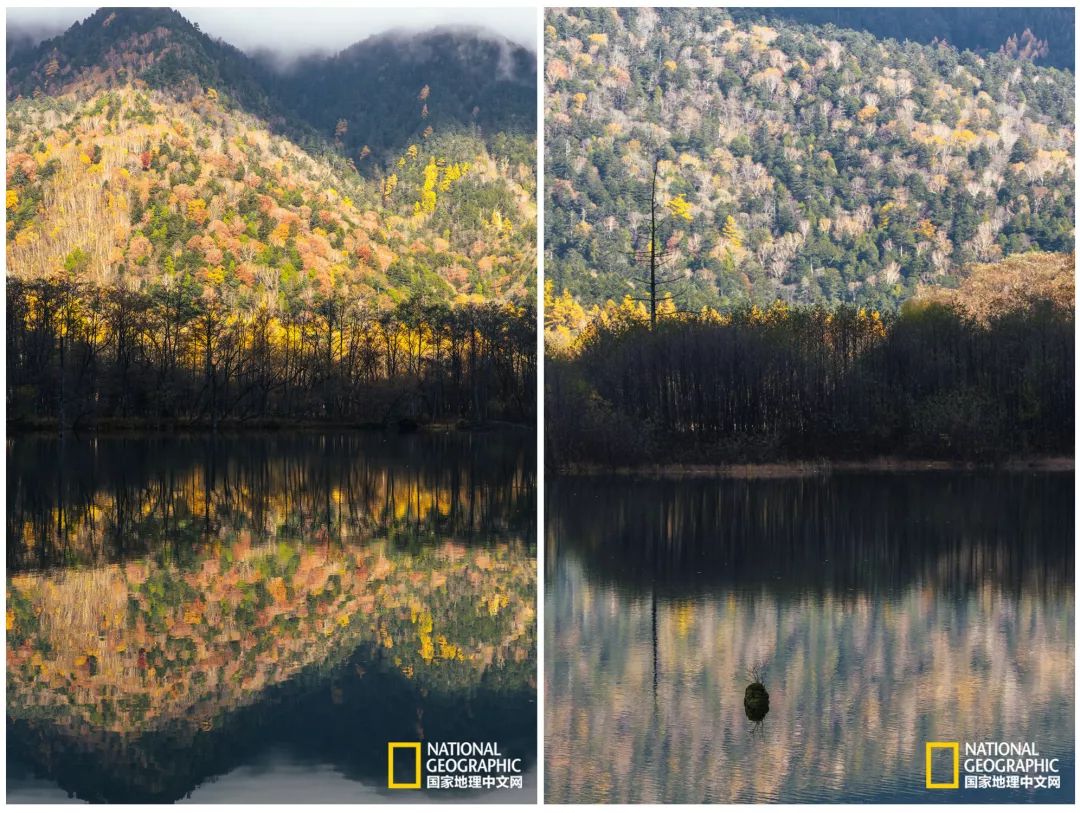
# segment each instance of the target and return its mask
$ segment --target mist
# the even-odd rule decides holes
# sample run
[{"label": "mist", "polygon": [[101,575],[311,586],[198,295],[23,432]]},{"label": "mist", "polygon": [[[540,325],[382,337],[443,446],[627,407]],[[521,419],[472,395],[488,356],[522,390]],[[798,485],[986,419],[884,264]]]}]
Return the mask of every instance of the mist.
[{"label": "mist", "polygon": [[[305,57],[334,54],[368,37],[390,33],[413,34],[439,27],[468,28],[495,33],[532,51],[536,50],[536,11],[527,7],[498,9],[486,8],[283,8],[279,7],[213,8],[193,8],[176,7],[177,11],[208,34],[278,67],[286,67]],[[61,33],[76,21],[83,20],[96,10],[91,7],[77,8],[7,8],[7,39],[9,46],[36,43]]]}]

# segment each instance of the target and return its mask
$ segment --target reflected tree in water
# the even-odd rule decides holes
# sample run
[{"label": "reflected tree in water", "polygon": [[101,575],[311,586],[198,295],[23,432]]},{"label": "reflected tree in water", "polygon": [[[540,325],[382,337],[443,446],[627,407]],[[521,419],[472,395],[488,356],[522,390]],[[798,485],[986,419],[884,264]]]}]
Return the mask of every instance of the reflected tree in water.
[{"label": "reflected tree in water", "polygon": [[[752,802],[926,801],[918,746],[943,734],[973,740],[991,739],[1008,730],[1062,756],[1065,774],[1071,774],[1074,713],[1073,474],[933,472],[916,474],[858,474],[760,479],[563,477],[548,485],[546,569],[545,793],[549,802]],[[768,692],[767,737],[752,718],[764,710],[764,696],[751,683]],[[1070,798],[1067,782],[1055,799]],[[747,671],[760,662],[768,673]]]},{"label": "reflected tree in water", "polygon": [[[519,743],[519,753],[529,756],[534,746],[522,746],[535,719],[535,612],[534,473],[529,438],[410,437],[312,435],[237,440],[8,439],[7,715],[10,752],[83,798],[98,801],[171,801],[263,748],[269,734],[371,781],[385,775],[384,755],[352,741],[364,730],[383,742],[465,730]],[[63,477],[47,463],[60,458]]]}]

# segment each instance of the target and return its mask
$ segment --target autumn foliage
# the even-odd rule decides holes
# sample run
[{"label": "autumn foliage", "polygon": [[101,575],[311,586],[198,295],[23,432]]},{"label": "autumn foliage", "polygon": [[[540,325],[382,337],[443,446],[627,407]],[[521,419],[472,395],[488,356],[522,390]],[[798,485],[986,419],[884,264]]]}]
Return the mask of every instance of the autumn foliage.
[{"label": "autumn foliage", "polygon": [[[528,193],[532,168],[499,166],[478,141],[448,138],[410,145],[384,180],[368,181],[273,134],[255,120],[201,95],[186,101],[126,86],[112,90],[19,100],[9,107],[7,222],[9,410],[16,421],[65,426],[120,419],[169,423],[287,420],[375,423],[391,420],[530,420],[533,415],[534,324],[530,288],[535,277],[535,204]],[[442,150],[473,155],[471,160],[449,160]]]}]

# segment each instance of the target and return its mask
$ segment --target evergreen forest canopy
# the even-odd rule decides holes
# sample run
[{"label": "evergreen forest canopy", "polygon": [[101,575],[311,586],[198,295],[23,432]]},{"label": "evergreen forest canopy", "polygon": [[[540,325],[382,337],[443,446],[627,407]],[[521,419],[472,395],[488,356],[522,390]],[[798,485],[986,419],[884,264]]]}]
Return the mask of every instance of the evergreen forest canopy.
[{"label": "evergreen forest canopy", "polygon": [[[1041,45],[1018,35],[990,49],[983,34],[978,53],[953,47],[949,29],[932,45],[910,41],[925,36],[923,10],[894,10],[885,32],[901,37],[901,14],[913,12],[918,23],[909,40],[879,39],[867,31],[804,24],[799,14],[708,9],[592,9],[548,10],[545,31],[546,113],[546,273],[558,294],[566,290],[585,306],[646,296],[643,279],[651,246],[662,259],[664,287],[680,310],[733,309],[772,303],[850,305],[892,313],[923,285],[959,285],[967,266],[1033,250],[1069,252],[1074,244],[1074,75],[1042,64]],[[980,10],[983,32],[1016,27],[1016,12],[998,17],[995,10]],[[656,239],[652,240],[650,183],[654,164],[658,173]],[[870,26],[871,10],[852,10],[851,27]]]},{"label": "evergreen forest canopy", "polygon": [[[839,7],[778,7],[767,10],[770,17],[823,26],[831,24],[838,28],[864,30],[877,37],[928,44],[944,41],[957,48],[986,55],[998,52],[1033,60],[1041,65],[1074,71],[1075,55],[1075,10],[1067,7],[1039,7],[1018,6],[1010,8],[943,7],[939,8]],[[732,14],[737,21],[742,16],[760,16],[761,9],[733,9]]]},{"label": "evergreen forest canopy", "polygon": [[[17,54],[8,66],[7,192],[8,406],[12,421],[69,425],[133,419],[175,423],[294,419],[344,422],[505,418],[530,421],[534,416],[535,150],[535,71],[521,49],[479,32],[447,31],[362,42],[332,59],[310,60],[283,77],[165,9],[102,9],[60,36]],[[366,75],[373,58],[383,63],[376,75]]]}]

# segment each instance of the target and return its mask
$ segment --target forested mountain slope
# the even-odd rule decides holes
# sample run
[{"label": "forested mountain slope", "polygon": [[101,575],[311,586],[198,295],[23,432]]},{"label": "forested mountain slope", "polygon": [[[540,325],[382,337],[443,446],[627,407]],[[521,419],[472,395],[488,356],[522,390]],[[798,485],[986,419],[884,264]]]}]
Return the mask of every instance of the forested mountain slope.
[{"label": "forested mountain slope", "polygon": [[[234,304],[287,303],[315,295],[357,298],[378,309],[420,292],[440,301],[526,298],[535,279],[534,168],[527,149],[497,159],[474,133],[432,130],[408,141],[365,180],[334,150],[310,151],[273,132],[273,123],[253,114],[281,106],[260,93],[259,75],[246,56],[201,34],[174,12],[157,9],[102,11],[37,51],[37,59],[11,68],[8,115],[7,192],[9,273],[33,279],[65,267],[88,280],[138,288],[178,277],[221,287]],[[400,102],[411,114],[415,99]]]},{"label": "forested mountain slope", "polygon": [[967,265],[1033,249],[1071,252],[1074,238],[1074,75],[1003,54],[978,55],[943,44],[929,45],[878,39],[866,32],[813,26],[771,18],[750,19],[715,9],[549,9],[546,18],[546,272],[557,290],[567,289],[585,304],[643,296],[643,260],[649,246],[650,181],[657,160],[659,228],[664,279],[679,308],[730,307],[783,299],[795,303],[851,303],[891,311],[923,285],[956,285]]},{"label": "forested mountain slope", "polygon": [[442,302],[471,297],[505,299],[525,297],[534,274],[530,169],[522,166],[505,173],[478,142],[472,161],[447,162],[440,148],[465,149],[434,139],[403,154],[401,167],[378,184],[363,181],[266,130],[248,116],[219,107],[212,90],[185,103],[126,86],[81,99],[73,95],[19,101],[10,106],[7,197],[9,274],[37,278],[64,269],[88,281],[139,288],[179,280],[186,284],[215,287],[234,305],[295,305],[312,296],[338,296],[382,307],[423,292]]},{"label": "forested mountain slope", "polygon": [[[502,416],[525,420],[532,414],[533,308],[536,273],[535,135],[519,130],[482,129],[444,115],[436,127],[388,129],[380,152],[370,150],[362,173],[343,136],[297,114],[283,84],[239,51],[205,36],[173,11],[154,9],[106,9],[9,64],[6,173],[9,419],[67,424],[106,418],[198,421],[291,419],[377,422],[404,413],[413,418]],[[421,117],[422,70],[398,76],[402,120]]]},{"label": "forested mountain slope", "polygon": [[[1019,5],[1009,8],[994,8],[990,14],[984,9],[966,7],[775,7],[766,12],[771,17],[818,25],[832,24],[839,28],[864,30],[878,37],[929,44],[944,41],[957,48],[987,54],[1003,51],[1019,58],[1032,59],[1045,66],[1074,70],[1075,52],[1075,9],[1066,7],[1036,7]],[[761,9],[731,10],[736,17],[741,14],[760,16]]]},{"label": "forested mountain slope", "polygon": [[520,141],[533,142],[536,126],[536,55],[493,32],[466,28],[444,28],[418,32],[395,32],[369,37],[333,56],[314,55],[284,67],[262,53],[254,58],[223,41],[212,38],[175,11],[163,8],[105,8],[31,49],[17,48],[8,63],[8,99],[40,93],[58,95],[80,89],[110,87],[141,81],[150,88],[189,97],[213,86],[221,96],[222,103],[258,115],[268,126],[312,151],[333,150],[353,159],[366,176],[430,132],[480,135],[503,156],[534,159]]},{"label": "forested mountain slope", "polygon": [[90,92],[140,81],[151,89],[166,90],[178,97],[202,94],[206,87],[213,87],[233,104],[267,120],[284,118],[284,105],[266,92],[269,75],[254,61],[234,47],[206,35],[177,12],[166,8],[102,8],[57,36],[41,42],[35,48],[10,53],[7,68],[7,99],[42,94],[57,96],[76,91]]},{"label": "forested mountain slope", "polygon": [[[277,77],[277,88],[300,118],[324,134],[332,135],[363,172],[367,167],[363,164],[425,137],[424,132],[466,131],[480,133],[498,154],[530,163],[535,162],[536,100],[536,54],[493,34],[463,29],[443,29],[416,34],[392,33],[369,38],[332,57],[307,60]],[[528,137],[514,142],[508,134]]]}]

